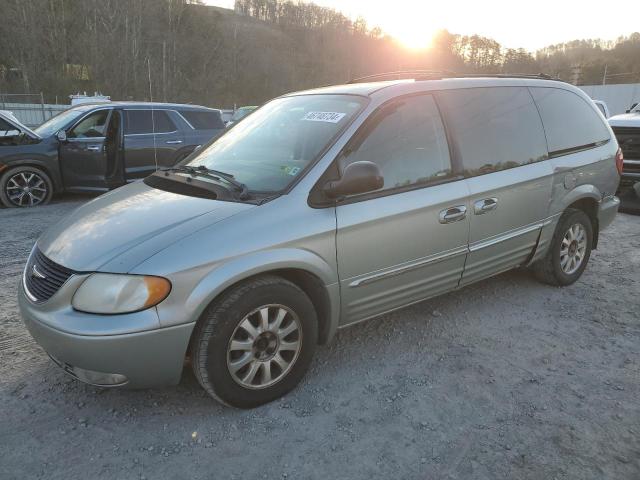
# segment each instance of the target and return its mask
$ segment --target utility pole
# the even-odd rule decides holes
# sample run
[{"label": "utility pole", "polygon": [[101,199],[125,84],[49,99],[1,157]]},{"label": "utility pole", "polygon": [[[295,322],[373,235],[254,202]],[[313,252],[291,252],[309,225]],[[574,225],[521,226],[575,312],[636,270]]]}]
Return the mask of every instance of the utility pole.
[{"label": "utility pole", "polygon": [[608,64],[605,64],[604,72],[603,76],[602,85],[604,85],[606,84],[606,80]]}]

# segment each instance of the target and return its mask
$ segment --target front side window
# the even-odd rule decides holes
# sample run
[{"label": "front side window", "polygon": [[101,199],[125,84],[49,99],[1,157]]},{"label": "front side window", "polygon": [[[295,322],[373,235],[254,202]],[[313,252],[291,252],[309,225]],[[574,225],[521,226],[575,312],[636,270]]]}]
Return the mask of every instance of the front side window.
[{"label": "front side window", "polygon": [[140,134],[167,133],[176,131],[176,126],[170,118],[166,111],[162,110],[125,110],[125,135],[136,134]]},{"label": "front side window", "polygon": [[539,161],[547,158],[546,142],[540,117],[529,92],[526,87],[488,87],[443,91],[438,94],[447,113],[448,122],[455,136],[467,177],[476,176],[516,167]]},{"label": "front side window", "polygon": [[34,130],[39,136],[45,138],[70,125],[71,123],[94,106],[89,105],[85,105],[83,106],[73,107],[58,114],[48,120]]},{"label": "front side window", "polygon": [[264,105],[205,148],[195,157],[190,159],[185,165],[197,167],[202,166],[233,175],[234,179],[245,184],[251,192],[280,192],[299,177],[327,146],[349,123],[359,113],[366,101],[363,97],[348,95],[323,95],[304,95],[278,98]]},{"label": "front side window", "polygon": [[543,121],[550,154],[555,155],[569,153],[573,150],[578,150],[592,146],[610,139],[609,131],[602,120],[585,100],[573,92],[563,89],[544,87],[531,87],[531,92],[539,109]]},{"label": "front side window", "polygon": [[95,138],[104,137],[105,135],[107,120],[109,116],[109,109],[103,109],[90,114],[81,121],[69,131],[68,136],[70,138]]},{"label": "front side window", "polygon": [[383,190],[398,188],[441,180],[451,175],[452,171],[449,150],[445,132],[438,109],[431,94],[408,97],[386,105],[376,112],[345,150],[339,162],[342,171],[348,164],[358,161],[369,161],[377,164],[381,171],[384,181]]}]

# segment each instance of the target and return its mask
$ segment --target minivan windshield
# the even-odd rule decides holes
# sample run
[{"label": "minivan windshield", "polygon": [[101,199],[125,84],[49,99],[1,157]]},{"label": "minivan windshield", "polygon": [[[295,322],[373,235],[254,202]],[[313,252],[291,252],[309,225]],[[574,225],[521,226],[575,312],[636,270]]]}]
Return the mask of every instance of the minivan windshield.
[{"label": "minivan windshield", "polygon": [[94,105],[89,105],[85,106],[81,106],[68,109],[49,119],[34,130],[42,138],[48,137],[67,126],[71,122],[85,112],[94,107]]},{"label": "minivan windshield", "polygon": [[366,99],[358,96],[333,94],[319,94],[284,97],[273,100],[257,110],[182,165],[197,167],[202,166],[232,175],[233,179],[246,185],[249,191],[267,193],[278,192],[284,189],[309,166],[334,137],[343,130],[365,105]]}]

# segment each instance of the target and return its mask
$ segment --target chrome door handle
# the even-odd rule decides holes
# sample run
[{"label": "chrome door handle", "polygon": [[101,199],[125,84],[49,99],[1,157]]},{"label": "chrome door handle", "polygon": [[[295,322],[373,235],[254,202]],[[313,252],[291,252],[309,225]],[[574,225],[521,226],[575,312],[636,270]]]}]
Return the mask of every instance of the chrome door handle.
[{"label": "chrome door handle", "polygon": [[494,197],[488,198],[476,201],[474,204],[474,212],[476,215],[480,215],[496,209],[498,205],[498,199]]},{"label": "chrome door handle", "polygon": [[87,147],[87,151],[95,152],[99,152],[102,150],[103,146],[101,145],[88,145]]},{"label": "chrome door handle", "polygon": [[181,144],[184,142],[181,140],[168,140],[164,143],[169,144]]},{"label": "chrome door handle", "polygon": [[459,221],[466,217],[466,212],[467,208],[462,205],[458,206],[450,207],[444,210],[439,213],[439,222],[443,224],[451,223]]}]

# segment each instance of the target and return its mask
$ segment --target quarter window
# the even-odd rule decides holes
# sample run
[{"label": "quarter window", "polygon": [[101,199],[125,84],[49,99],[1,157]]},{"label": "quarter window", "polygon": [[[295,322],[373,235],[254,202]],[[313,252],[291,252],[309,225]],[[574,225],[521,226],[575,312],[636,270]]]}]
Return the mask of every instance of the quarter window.
[{"label": "quarter window", "polygon": [[550,154],[557,155],[589,147],[610,139],[610,134],[603,121],[586,101],[571,91],[556,88],[532,87],[531,91],[539,110],[543,121]]},{"label": "quarter window", "polygon": [[176,127],[165,110],[125,110],[125,134],[140,134],[167,133],[176,131]]},{"label": "quarter window", "polygon": [[90,114],[82,120],[68,133],[68,137],[73,138],[97,138],[105,136],[106,125],[110,110],[106,109],[103,109]]},{"label": "quarter window", "polygon": [[522,87],[490,87],[444,91],[439,94],[447,113],[447,119],[455,135],[465,169],[465,176],[476,176],[516,167],[539,161],[547,158],[546,144],[542,124],[534,103],[527,89]]},{"label": "quarter window", "polygon": [[409,97],[383,106],[354,139],[353,143],[347,147],[340,161],[341,169],[356,161],[368,161],[376,163],[382,172],[385,190],[435,181],[449,177],[452,171],[448,145],[444,128],[435,101],[431,95],[422,95]]},{"label": "quarter window", "polygon": [[199,130],[224,129],[224,125],[220,113],[217,111],[208,111],[184,110],[179,113],[192,125],[194,129]]}]

